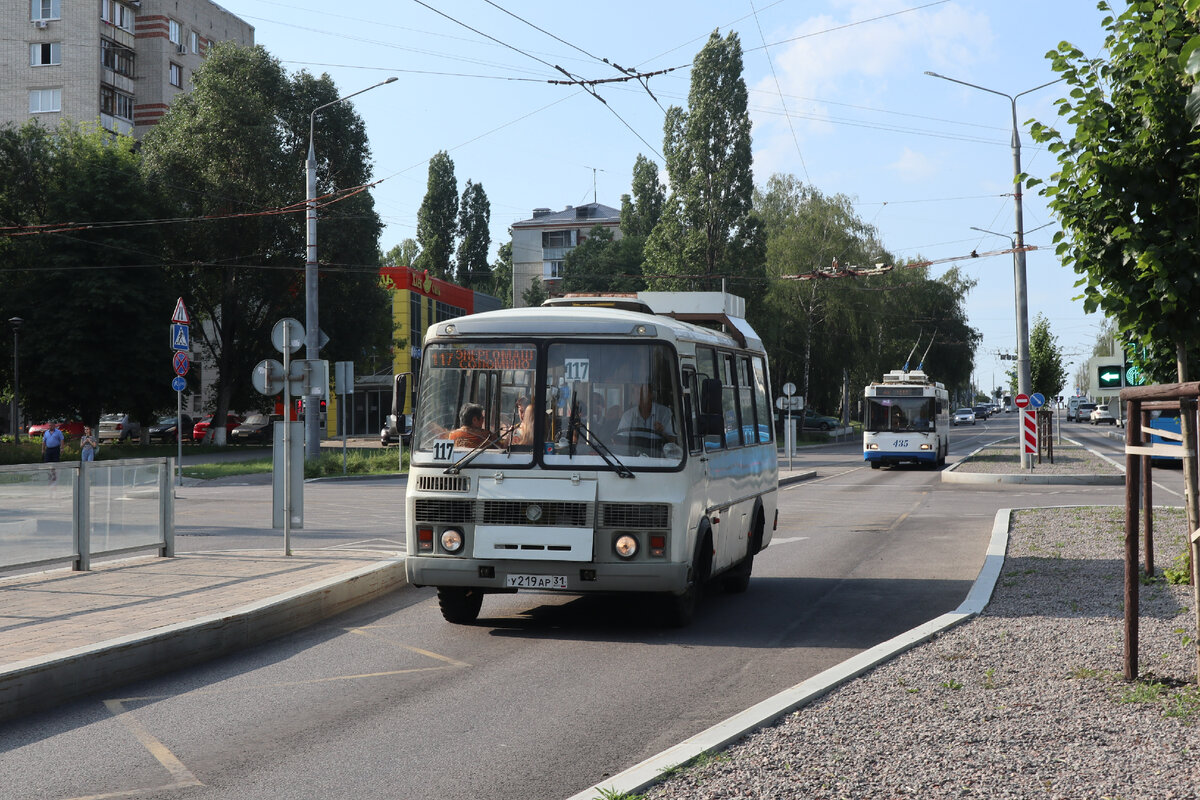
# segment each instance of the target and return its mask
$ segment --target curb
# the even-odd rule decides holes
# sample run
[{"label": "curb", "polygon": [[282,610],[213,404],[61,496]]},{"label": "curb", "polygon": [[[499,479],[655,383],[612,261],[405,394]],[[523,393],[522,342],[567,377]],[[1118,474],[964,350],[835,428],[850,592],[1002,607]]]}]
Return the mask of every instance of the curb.
[{"label": "curb", "polygon": [[982,473],[960,472],[956,470],[979,452],[1002,441],[1007,441],[1007,438],[984,444],[954,464],[941,471],[941,482],[948,483],[979,485],[1010,484],[1030,484],[1043,485],[1050,484],[1073,485],[1124,485],[1125,481],[1124,468],[1101,453],[1081,445],[1077,441],[1068,439],[1068,441],[1121,470],[1120,474],[1111,475],[1099,474],[1056,475],[1029,473]]},{"label": "curb", "polygon": [[665,771],[677,768],[700,755],[719,750],[750,732],[770,724],[781,717],[806,705],[873,668],[963,622],[977,615],[988,603],[1004,562],[1012,509],[997,510],[984,563],[970,591],[958,608],[869,649],[761,702],[738,714],[608,779],[572,796],[566,800],[590,800],[634,794],[662,780]]},{"label": "curb", "polygon": [[400,555],[334,578],[238,607],[229,611],[38,658],[6,665],[0,675],[0,721],[54,706],[76,698],[206,661],[309,626],[406,585],[405,560]]}]

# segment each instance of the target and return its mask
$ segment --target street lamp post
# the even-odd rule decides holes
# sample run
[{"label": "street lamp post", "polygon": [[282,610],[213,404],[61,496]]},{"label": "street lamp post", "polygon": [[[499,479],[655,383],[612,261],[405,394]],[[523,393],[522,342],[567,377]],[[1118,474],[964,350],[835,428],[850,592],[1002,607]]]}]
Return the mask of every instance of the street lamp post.
[{"label": "street lamp post", "polygon": [[22,318],[13,316],[8,321],[13,330],[13,394],[11,414],[11,426],[14,443],[18,443],[20,439],[19,366],[18,349],[18,331],[23,322]]},{"label": "street lamp post", "polygon": [[[1060,78],[1013,95],[1008,94],[926,70],[927,75],[1001,96],[1010,100],[1012,125],[1011,145],[1013,157],[1013,170],[1015,221],[1014,260],[1017,326],[1017,362],[1018,393],[1029,395],[1031,387],[1031,373],[1029,353],[1029,331],[1022,199],[1020,141],[1016,107],[1016,98],[1064,80]],[[1032,468],[1033,456],[1022,453],[1022,468]]]},{"label": "street lamp post", "polygon": [[[306,251],[305,286],[306,312],[305,316],[306,358],[313,361],[319,358],[318,281],[317,256],[316,167],[314,140],[315,116],[317,112],[375,88],[396,81],[397,77],[393,76],[382,81],[314,108],[310,114],[310,129],[306,165]],[[320,397],[315,394],[305,395],[304,404],[307,458],[317,458],[320,449],[319,403]],[[290,419],[290,409],[284,415]]]}]

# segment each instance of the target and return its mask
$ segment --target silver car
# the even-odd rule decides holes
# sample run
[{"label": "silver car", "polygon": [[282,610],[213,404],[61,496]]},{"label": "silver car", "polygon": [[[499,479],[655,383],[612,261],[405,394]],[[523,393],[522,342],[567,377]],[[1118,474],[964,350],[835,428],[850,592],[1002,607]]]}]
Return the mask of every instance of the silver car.
[{"label": "silver car", "polygon": [[136,440],[141,435],[141,425],[127,414],[123,413],[110,413],[101,416],[97,433],[98,441],[103,442],[123,442]]},{"label": "silver car", "polygon": [[957,410],[954,415],[952,421],[952,425],[958,425],[967,424],[976,425],[976,416],[973,409],[964,407]]}]

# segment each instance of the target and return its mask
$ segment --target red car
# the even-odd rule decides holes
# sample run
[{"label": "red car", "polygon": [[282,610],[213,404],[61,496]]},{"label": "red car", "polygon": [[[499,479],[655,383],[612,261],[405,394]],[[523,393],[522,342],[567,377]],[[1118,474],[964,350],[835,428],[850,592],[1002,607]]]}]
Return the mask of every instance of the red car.
[{"label": "red car", "polygon": [[[203,443],[203,438],[208,432],[213,420],[213,415],[207,415],[194,425],[192,433],[192,441],[198,443]],[[232,438],[230,434],[241,422],[241,418],[231,413],[227,415],[226,432],[226,441],[229,442]]]},{"label": "red car", "polygon": [[[55,420],[53,422],[63,434],[66,439],[77,439],[83,436],[84,422],[77,420],[68,421],[62,420]],[[51,422],[36,424],[29,427],[27,434],[30,438],[40,438],[49,427]]]}]

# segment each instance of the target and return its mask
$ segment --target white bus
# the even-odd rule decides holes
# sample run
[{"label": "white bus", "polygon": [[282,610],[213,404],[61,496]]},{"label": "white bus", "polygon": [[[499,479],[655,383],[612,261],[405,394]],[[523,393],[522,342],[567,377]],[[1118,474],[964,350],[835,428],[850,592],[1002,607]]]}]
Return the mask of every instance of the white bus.
[{"label": "white bus", "polygon": [[950,422],[948,393],[942,384],[930,380],[922,370],[896,370],[885,374],[882,382],[873,383],[865,388],[864,459],[875,470],[886,464],[914,463],[933,467],[944,465],[948,454]]},{"label": "white bus", "polygon": [[[702,584],[717,577],[729,592],[747,589],[755,555],[767,546],[777,522],[778,477],[767,359],[760,339],[743,319],[744,300],[724,293],[643,293],[625,298],[565,298],[542,307],[487,312],[435,324],[427,331],[421,360],[406,503],[407,578],[412,585],[436,587],[443,616],[452,623],[475,621],[485,594],[533,590],[572,593],[655,592],[667,624],[688,624]],[[721,322],[723,332],[680,320]]]}]

